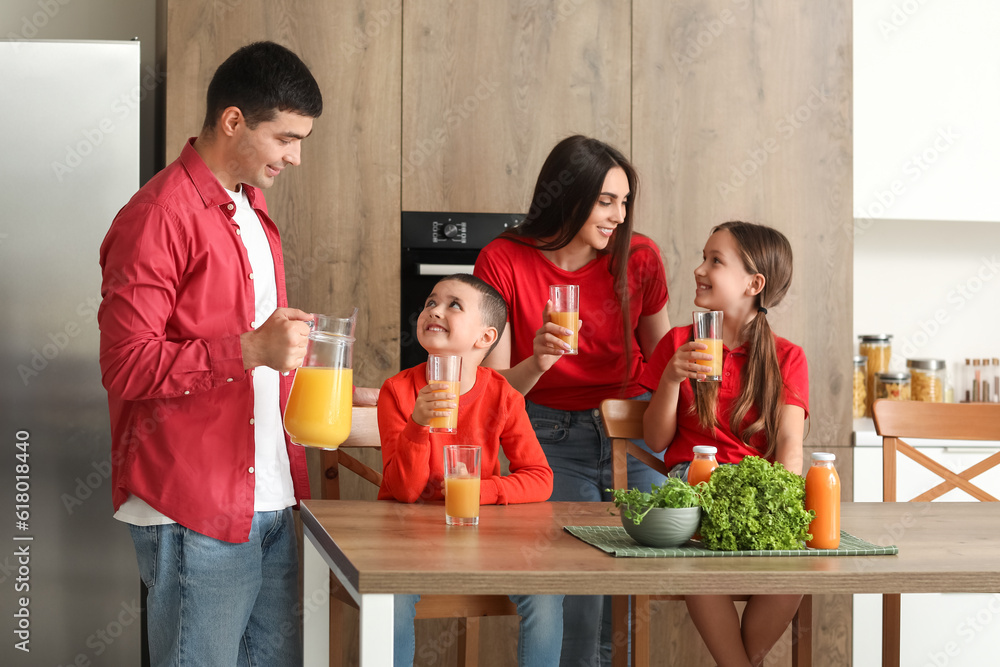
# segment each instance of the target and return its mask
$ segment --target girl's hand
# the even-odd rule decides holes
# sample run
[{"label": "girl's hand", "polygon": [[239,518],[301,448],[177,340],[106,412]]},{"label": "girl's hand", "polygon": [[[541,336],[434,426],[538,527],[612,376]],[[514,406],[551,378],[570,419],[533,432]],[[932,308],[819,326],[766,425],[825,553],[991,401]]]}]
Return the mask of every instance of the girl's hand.
[{"label": "girl's hand", "polygon": [[690,341],[678,348],[664,370],[663,378],[667,380],[678,384],[689,379],[705,379],[707,371],[711,370],[710,366],[698,363],[700,360],[711,361],[714,356],[704,351],[709,348],[703,343]]},{"label": "girl's hand", "polygon": [[459,406],[454,401],[457,397],[449,391],[450,387],[447,383],[437,382],[425,385],[418,393],[412,415],[413,421],[422,426],[428,426],[432,417],[448,417],[448,408],[455,409]]},{"label": "girl's hand", "polygon": [[543,373],[550,369],[559,358],[571,350],[570,345],[562,340],[559,336],[567,336],[574,333],[568,329],[552,322],[550,317],[551,301],[548,301],[544,309],[543,316],[543,326],[537,330],[533,343],[533,354],[539,369]]}]

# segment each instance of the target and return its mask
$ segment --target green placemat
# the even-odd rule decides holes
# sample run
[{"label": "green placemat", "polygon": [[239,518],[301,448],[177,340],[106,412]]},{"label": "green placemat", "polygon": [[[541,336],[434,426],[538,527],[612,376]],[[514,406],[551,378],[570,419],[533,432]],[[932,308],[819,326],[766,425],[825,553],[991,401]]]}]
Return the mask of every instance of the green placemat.
[{"label": "green placemat", "polygon": [[708,549],[695,542],[689,542],[679,547],[671,548],[654,548],[640,545],[619,526],[564,526],[566,531],[587,543],[617,557],[635,557],[642,558],[665,557],[721,557],[744,556],[858,556],[893,555],[899,553],[896,545],[882,546],[870,543],[842,530],[840,547],[835,549],[761,550],[727,551],[716,551]]}]

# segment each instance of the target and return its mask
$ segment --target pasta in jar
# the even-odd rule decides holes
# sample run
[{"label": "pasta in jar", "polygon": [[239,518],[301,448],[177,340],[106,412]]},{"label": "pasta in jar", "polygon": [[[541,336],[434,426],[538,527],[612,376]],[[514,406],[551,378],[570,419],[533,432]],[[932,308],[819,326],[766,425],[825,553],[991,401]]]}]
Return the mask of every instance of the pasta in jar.
[{"label": "pasta in jar", "polygon": [[867,379],[866,386],[867,391],[865,416],[871,416],[871,405],[875,397],[875,379],[877,374],[888,371],[891,357],[891,334],[875,334],[859,336],[859,354],[867,358],[866,375]]},{"label": "pasta in jar", "polygon": [[907,359],[907,366],[911,375],[911,395],[913,400],[927,402],[943,402],[944,398],[945,372],[945,361],[937,359]]},{"label": "pasta in jar", "polygon": [[902,400],[911,400],[911,377],[909,373],[900,373],[893,372],[889,373],[880,373],[877,375],[876,390],[876,399]]},{"label": "pasta in jar", "polygon": [[867,357],[859,355],[854,357],[853,380],[853,418],[860,418],[865,416],[867,409],[867,400],[868,396],[867,387]]}]

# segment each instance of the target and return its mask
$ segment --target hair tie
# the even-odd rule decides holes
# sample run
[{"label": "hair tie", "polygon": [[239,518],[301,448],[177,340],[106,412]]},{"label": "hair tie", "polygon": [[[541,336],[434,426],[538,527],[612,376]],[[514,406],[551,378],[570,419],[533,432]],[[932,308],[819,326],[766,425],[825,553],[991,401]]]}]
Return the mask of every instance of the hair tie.
[{"label": "hair tie", "polygon": [[758,307],[758,312],[766,315],[768,311],[767,310],[765,307],[761,306]]}]

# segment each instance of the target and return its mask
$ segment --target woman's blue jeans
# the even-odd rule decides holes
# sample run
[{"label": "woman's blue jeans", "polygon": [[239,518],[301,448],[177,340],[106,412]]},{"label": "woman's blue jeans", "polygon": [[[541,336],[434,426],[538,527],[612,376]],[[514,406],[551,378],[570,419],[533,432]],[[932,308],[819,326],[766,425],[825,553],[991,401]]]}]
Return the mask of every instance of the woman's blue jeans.
[{"label": "woman's blue jeans", "polygon": [[[518,649],[518,666],[523,667],[553,667],[559,663],[563,627],[562,616],[562,595],[509,595],[510,599],[516,604],[520,619]],[[394,667],[412,667],[416,651],[414,621],[416,603],[420,600],[420,595],[396,595],[394,599]],[[422,661],[437,664],[441,658],[440,653],[455,643],[454,638],[421,647],[419,653]]]},{"label": "woman's blue jeans", "polygon": [[178,524],[129,527],[135,545],[140,576],[148,588],[147,609],[150,657],[153,667],[236,666],[302,667],[298,581],[298,554],[292,509],[278,511],[255,512],[248,543],[230,543],[207,537]]},{"label": "woman's blue jeans", "polygon": [[[527,409],[533,427],[554,474],[554,488],[550,501],[611,501],[612,495],[606,490],[612,488],[611,443],[605,435],[599,410],[560,411],[529,402]],[[601,667],[611,664],[611,598],[607,596],[565,596],[563,615],[564,622],[563,645],[560,666],[565,667]],[[662,484],[665,478],[638,460],[628,457],[628,487],[649,491],[652,484]],[[633,400],[647,400],[652,394],[637,395]],[[637,445],[650,451],[643,441],[632,441]],[[653,455],[663,460],[662,453]]]}]

